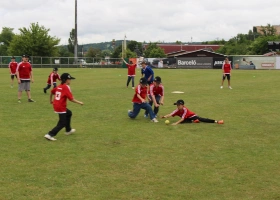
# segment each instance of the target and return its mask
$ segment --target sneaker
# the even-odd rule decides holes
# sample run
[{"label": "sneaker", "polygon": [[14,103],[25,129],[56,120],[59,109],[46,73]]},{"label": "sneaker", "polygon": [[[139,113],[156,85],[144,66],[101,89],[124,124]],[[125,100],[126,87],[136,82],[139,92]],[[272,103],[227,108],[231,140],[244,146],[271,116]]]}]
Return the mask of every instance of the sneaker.
[{"label": "sneaker", "polygon": [[21,103],[21,100],[18,100],[18,103]]},{"label": "sneaker", "polygon": [[193,123],[199,123],[200,122],[199,119],[195,119],[194,121],[193,119]]},{"label": "sneaker", "polygon": [[222,89],[223,89],[223,86],[219,87]]},{"label": "sneaker", "polygon": [[43,88],[44,93],[46,94],[46,90],[47,89]]},{"label": "sneaker", "polygon": [[155,118],[150,121],[156,123],[159,121]]},{"label": "sneaker", "polygon": [[56,139],[48,134],[47,133],[44,137],[48,140],[49,140],[53,141],[58,140]]},{"label": "sneaker", "polygon": [[230,86],[227,88],[232,89],[232,87]]},{"label": "sneaker", "polygon": [[28,99],[28,102],[36,102],[32,99]]},{"label": "sneaker", "polygon": [[65,135],[69,135],[75,132],[76,130],[75,129],[71,129],[69,132],[65,132]]},{"label": "sneaker", "polygon": [[144,118],[147,118],[149,116],[146,114],[144,114]]},{"label": "sneaker", "polygon": [[220,124],[224,124],[224,121],[222,120],[220,120],[216,123]]},{"label": "sneaker", "polygon": [[135,89],[133,86],[132,89]]}]

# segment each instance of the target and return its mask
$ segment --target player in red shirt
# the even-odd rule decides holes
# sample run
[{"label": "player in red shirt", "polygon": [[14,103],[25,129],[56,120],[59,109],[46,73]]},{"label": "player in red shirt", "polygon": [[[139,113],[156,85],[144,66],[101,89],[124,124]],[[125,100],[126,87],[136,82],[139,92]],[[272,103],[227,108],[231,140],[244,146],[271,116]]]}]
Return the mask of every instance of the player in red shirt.
[{"label": "player in red shirt", "polygon": [[160,117],[162,118],[166,118],[170,117],[179,116],[181,119],[178,121],[172,124],[172,125],[176,125],[182,123],[193,123],[191,122],[197,123],[201,122],[212,123],[224,124],[223,120],[219,120],[219,121],[211,119],[205,118],[203,118],[198,116],[193,112],[188,109],[184,106],[184,102],[183,100],[179,100],[173,105],[177,105],[177,109],[175,110],[171,113],[167,115]]},{"label": "player in red shirt", "polygon": [[59,68],[53,68],[53,72],[51,72],[48,78],[47,82],[47,86],[44,88],[43,89],[43,90],[45,94],[47,90],[53,85],[54,89],[56,86],[56,80],[60,80],[60,75],[57,73],[58,69]]},{"label": "player in red shirt", "polygon": [[[154,113],[156,116],[159,111],[159,106],[164,104],[164,87],[161,82],[161,77],[157,76],[154,80],[153,82],[150,86],[149,91],[149,100],[150,98],[149,104],[152,106],[154,103]],[[145,117],[147,117],[148,113],[146,112],[144,116]]]},{"label": "player in red shirt", "polygon": [[134,83],[135,71],[137,67],[137,66],[135,63],[134,65],[132,61],[129,62],[129,65],[123,58],[123,60],[126,65],[128,69],[128,73],[127,86],[127,88],[129,84],[132,79],[132,89],[134,89]]},{"label": "player in red shirt", "polygon": [[18,63],[15,61],[15,57],[13,56],[11,59],[11,63],[10,61],[8,68],[9,66],[9,70],[11,77],[11,88],[13,88],[14,77],[16,77],[17,79],[16,71]]},{"label": "player in red shirt", "polygon": [[29,58],[29,56],[27,55],[23,55],[22,58],[22,62],[19,63],[16,70],[17,77],[19,86],[18,89],[18,103],[22,103],[21,102],[22,91],[25,90],[27,94],[28,98],[28,102],[35,102],[32,98],[31,100],[30,86],[30,82],[34,82],[33,78],[32,67],[30,63],[28,62]]},{"label": "player in red shirt", "polygon": [[72,114],[72,112],[68,109],[67,108],[67,99],[68,99],[73,102],[78,104],[83,105],[83,102],[77,101],[79,100],[74,99],[69,85],[70,85],[72,79],[76,79],[67,73],[63,73],[61,76],[61,84],[51,90],[50,99],[50,103],[54,105],[53,106],[55,113],[58,113],[59,117],[59,120],[57,124],[49,133],[44,136],[44,137],[49,140],[53,141],[57,140],[54,138],[61,129],[65,127],[66,132],[64,134],[69,135],[75,132],[76,130],[71,128],[71,123],[70,125]]},{"label": "player in red shirt", "polygon": [[231,89],[233,88],[230,86],[231,68],[232,70],[232,68],[230,63],[228,59],[229,58],[225,58],[225,60],[222,67],[223,73],[222,81],[220,89],[221,88],[222,90],[223,86],[223,84],[226,77],[228,81],[228,88]]},{"label": "player in red shirt", "polygon": [[146,102],[147,94],[147,81],[145,78],[141,78],[140,81],[139,85],[135,88],[135,93],[132,100],[133,104],[133,110],[128,110],[128,116],[131,118],[136,118],[136,117],[139,113],[141,109],[143,109],[147,111],[149,113],[151,121],[154,122],[158,122],[158,121],[155,117],[155,115],[152,110],[152,107]]}]

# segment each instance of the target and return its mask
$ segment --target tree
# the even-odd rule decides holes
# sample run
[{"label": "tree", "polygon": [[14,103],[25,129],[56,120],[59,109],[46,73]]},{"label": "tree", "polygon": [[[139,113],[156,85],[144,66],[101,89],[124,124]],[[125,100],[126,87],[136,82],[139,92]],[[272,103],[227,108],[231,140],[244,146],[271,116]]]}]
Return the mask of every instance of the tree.
[{"label": "tree", "polygon": [[68,40],[68,51],[74,54],[74,48],[75,34],[75,29],[72,29],[70,33],[70,36]]},{"label": "tree", "polygon": [[[134,52],[127,48],[126,51],[126,57],[129,58],[136,58],[137,56],[136,52]],[[121,58],[122,57],[122,53],[121,51],[119,57]]]},{"label": "tree", "polygon": [[0,34],[0,55],[8,55],[8,52],[7,51],[11,41],[12,41],[13,38],[15,34],[13,32],[13,28],[4,27],[3,26],[2,31]]},{"label": "tree", "polygon": [[151,43],[151,41],[147,48],[144,52],[144,56],[147,58],[165,58],[166,56],[163,49],[159,47],[158,47],[156,43]]},{"label": "tree", "polygon": [[276,41],[280,39],[279,36],[261,36],[259,37],[250,45],[248,54],[255,55],[262,55],[268,52],[269,51],[268,48],[268,41]]},{"label": "tree", "polygon": [[127,49],[131,50],[130,51],[135,53],[136,55],[135,57],[141,56],[143,54],[142,47],[142,43],[135,41],[133,41],[133,40],[129,42],[127,46]]},{"label": "tree", "polygon": [[60,41],[61,40],[55,37],[51,37],[48,33],[51,29],[47,29],[43,26],[39,26],[39,24],[37,23],[31,23],[30,27],[28,28],[21,28],[19,29],[20,33],[19,35],[15,35],[9,46],[8,51],[11,55],[15,55],[28,54],[32,56],[49,56],[49,57],[58,55],[58,48],[56,47]]},{"label": "tree", "polygon": [[121,58],[122,56],[121,52],[122,54],[122,45],[119,45],[119,46],[115,48],[113,53],[111,55],[112,58]]},{"label": "tree", "polygon": [[90,47],[87,52],[86,55],[86,57],[92,57],[93,58],[102,56],[101,55],[101,50],[99,49],[94,48]]},{"label": "tree", "polygon": [[274,36],[276,33],[276,28],[275,28],[269,24],[266,25],[268,26],[261,26],[260,32],[261,30],[262,35],[267,36]]}]

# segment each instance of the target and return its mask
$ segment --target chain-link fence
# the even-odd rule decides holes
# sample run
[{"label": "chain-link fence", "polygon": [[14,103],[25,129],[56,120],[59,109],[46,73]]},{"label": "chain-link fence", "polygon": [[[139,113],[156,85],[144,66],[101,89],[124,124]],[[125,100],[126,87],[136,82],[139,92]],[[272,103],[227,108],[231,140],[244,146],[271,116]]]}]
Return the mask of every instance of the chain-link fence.
[{"label": "chain-link fence", "polygon": [[[81,57],[77,58],[71,57],[39,57],[34,56],[30,57],[30,59],[31,64],[32,62],[32,67],[37,68],[52,68],[56,67],[63,68],[77,68],[81,67],[98,68],[121,68],[122,66],[122,59],[118,58],[99,58]],[[7,56],[0,56],[0,67],[2,68],[6,68],[11,60],[11,57]],[[16,62],[21,62],[21,56],[15,56],[16,60]]]}]

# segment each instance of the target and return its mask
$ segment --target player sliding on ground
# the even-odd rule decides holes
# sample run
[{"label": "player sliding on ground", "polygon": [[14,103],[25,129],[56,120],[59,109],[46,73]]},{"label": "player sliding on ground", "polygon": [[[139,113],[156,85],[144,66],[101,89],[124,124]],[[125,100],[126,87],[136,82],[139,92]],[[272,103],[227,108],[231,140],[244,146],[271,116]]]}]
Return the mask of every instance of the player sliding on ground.
[{"label": "player sliding on ground", "polygon": [[167,115],[161,117],[161,118],[165,118],[177,116],[181,117],[182,118],[178,121],[172,124],[172,125],[176,125],[182,123],[197,123],[201,122],[212,123],[222,124],[224,123],[223,120],[219,120],[219,121],[211,119],[205,118],[200,117],[198,116],[193,112],[188,109],[184,106],[184,102],[183,100],[179,100],[173,105],[177,105],[177,109],[175,110],[171,113]]}]

